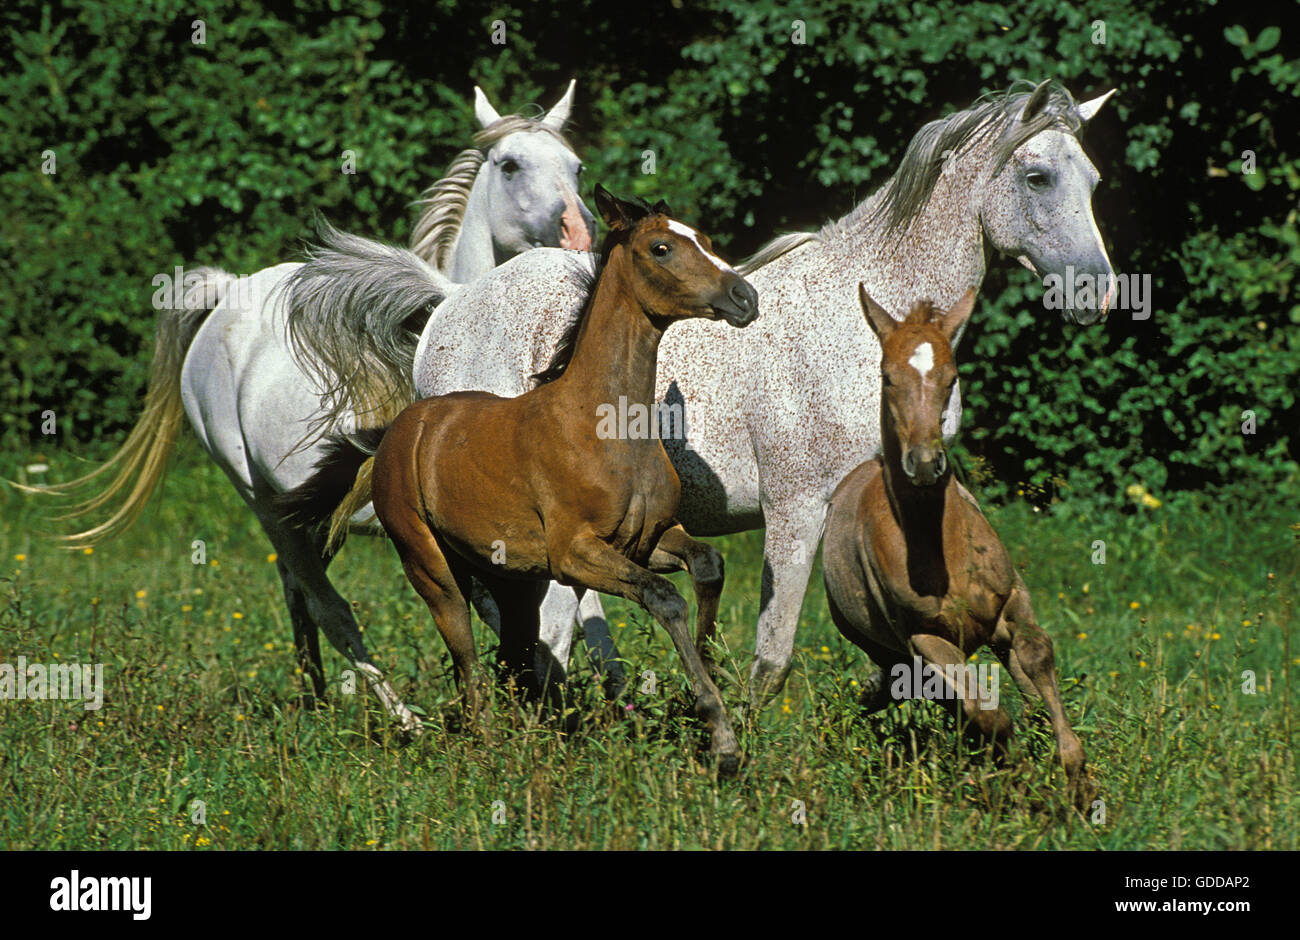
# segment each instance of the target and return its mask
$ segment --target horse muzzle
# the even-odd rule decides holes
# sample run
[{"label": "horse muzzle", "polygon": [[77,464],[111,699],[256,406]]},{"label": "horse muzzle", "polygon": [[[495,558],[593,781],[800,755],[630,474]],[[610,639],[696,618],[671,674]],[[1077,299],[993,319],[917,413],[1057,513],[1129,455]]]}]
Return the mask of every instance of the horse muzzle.
[{"label": "horse muzzle", "polygon": [[933,485],[941,479],[948,469],[948,463],[945,451],[941,448],[916,447],[908,449],[903,455],[902,466],[904,474],[913,485],[922,486]]},{"label": "horse muzzle", "polygon": [[710,307],[715,316],[736,327],[743,327],[757,319],[759,308],[757,291],[746,281],[737,275],[727,282],[724,293],[711,303]]}]

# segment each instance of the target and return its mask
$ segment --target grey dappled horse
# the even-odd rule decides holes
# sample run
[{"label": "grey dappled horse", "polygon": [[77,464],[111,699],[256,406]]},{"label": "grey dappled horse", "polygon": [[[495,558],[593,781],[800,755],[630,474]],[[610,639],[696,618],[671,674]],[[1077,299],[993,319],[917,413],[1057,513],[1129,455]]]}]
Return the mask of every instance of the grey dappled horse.
[{"label": "grey dappled horse", "polygon": [[[719,535],[766,526],[762,591],[751,692],[759,701],[782,686],[790,668],[798,619],[831,494],[843,475],[879,451],[880,344],[864,323],[856,293],[859,280],[884,307],[901,316],[921,297],[945,309],[984,278],[987,248],[1020,261],[1041,277],[1076,273],[1103,287],[1094,293],[1076,292],[1079,308],[1063,310],[1065,321],[1088,325],[1102,320],[1113,298],[1114,274],[1090,207],[1098,175],[1077,137],[1110,94],[1079,104],[1060,84],[1045,82],[992,96],[916,132],[891,180],[846,216],[816,232],[781,236],[741,267],[759,292],[763,316],[743,332],[699,320],[681,324],[665,335],[659,355],[656,401],[685,410],[685,437],[663,441],[683,483],[679,520],[695,535]],[[512,397],[529,389],[581,308],[593,270],[590,255],[546,249],[520,255],[449,299],[427,323],[416,353],[413,380],[421,397],[474,389]],[[578,596],[553,584],[543,605],[542,637],[559,663],[567,662]],[[947,440],[956,435],[961,419],[960,387],[955,387],[942,424]]]},{"label": "grey dappled horse", "polygon": [[[356,291],[351,305],[311,306],[291,337],[286,324],[286,285],[303,264],[281,264],[242,278],[209,267],[191,273],[181,308],[161,311],[145,411],[120,451],[91,475],[44,491],[71,492],[106,473],[113,476],[103,492],[77,507],[80,515],[120,503],[106,522],[67,538],[76,545],[96,542],[121,532],[135,520],[164,474],[184,410],[200,442],[227,475],[258,518],[275,549],[301,667],[311,678],[316,696],[325,693],[317,630],[365,676],[389,712],[409,731],[419,725],[370,659],[348,602],[338,594],[325,573],[332,556],[322,535],[285,526],[274,507],[274,497],[304,482],[319,458],[324,434],[390,418],[405,403],[397,393],[410,381],[375,380],[377,364],[409,375],[415,335],[429,311],[458,288],[457,281],[470,281],[515,255],[539,245],[590,248],[595,222],[577,194],[581,163],[560,132],[572,106],[573,82],[561,99],[543,118],[500,117],[477,87],[475,111],[483,130],[421,201],[427,208],[412,237],[413,252],[368,241],[364,253],[323,250],[312,259],[314,265],[348,262]],[[327,358],[300,355],[306,337],[328,338],[370,326],[360,312],[377,297],[405,290],[417,316],[393,330],[379,359]],[[382,282],[370,276],[371,269],[396,251],[404,261],[405,280]],[[366,384],[363,408],[339,407],[338,387]],[[360,243],[325,228],[331,249]],[[301,285],[312,296],[310,279]]]}]

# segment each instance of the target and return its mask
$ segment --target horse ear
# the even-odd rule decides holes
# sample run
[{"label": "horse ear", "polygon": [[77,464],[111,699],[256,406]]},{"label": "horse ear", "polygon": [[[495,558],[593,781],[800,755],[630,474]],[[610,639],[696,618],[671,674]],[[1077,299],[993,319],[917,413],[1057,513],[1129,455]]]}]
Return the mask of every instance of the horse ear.
[{"label": "horse ear", "polygon": [[940,325],[941,331],[950,343],[965,324],[972,313],[977,293],[977,287],[971,286],[949,310],[944,316]]},{"label": "horse ear", "polygon": [[559,132],[567,121],[571,112],[576,79],[571,79],[564,94],[558,102],[554,105],[543,119],[542,124]]},{"label": "horse ear", "polygon": [[858,296],[867,324],[882,342],[895,330],[898,324],[885,310],[870,297],[863,282],[858,283]]},{"label": "horse ear", "polygon": [[476,85],[474,89],[475,99],[475,115],[483,129],[500,120],[500,116],[491,104],[480,87]]},{"label": "horse ear", "polygon": [[651,208],[651,212],[668,216],[672,216],[672,210],[664,199],[659,199]]},{"label": "horse ear", "polygon": [[1020,117],[1021,123],[1026,123],[1033,119],[1044,107],[1049,100],[1051,79],[1047,79],[1038,85],[1030,95],[1023,108]]},{"label": "horse ear", "polygon": [[597,184],[595,194],[597,208],[606,225],[612,230],[628,230],[640,219],[648,214],[644,207],[617,198],[602,186]]},{"label": "horse ear", "polygon": [[1076,107],[1076,111],[1080,119],[1085,123],[1091,120],[1110,97],[1116,93],[1116,89],[1113,88],[1101,96],[1082,103]]}]

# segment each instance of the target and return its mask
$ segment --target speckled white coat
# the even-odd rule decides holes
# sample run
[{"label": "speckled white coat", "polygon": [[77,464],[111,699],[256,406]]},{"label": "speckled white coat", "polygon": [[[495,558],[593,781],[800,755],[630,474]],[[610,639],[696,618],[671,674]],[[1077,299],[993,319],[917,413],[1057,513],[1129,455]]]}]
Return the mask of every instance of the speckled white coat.
[{"label": "speckled white coat", "polygon": [[[945,308],[984,277],[986,247],[1017,257],[1073,257],[1103,249],[1091,211],[1091,165],[1073,135],[1047,130],[1025,144],[997,175],[975,150],[941,173],[928,204],[904,236],[888,236],[871,219],[871,200],[812,241],[768,263],[747,277],[760,295],[760,318],[744,331],[716,322],[694,320],[672,326],[661,341],[656,396],[661,403],[684,403],[688,441],[664,441],[684,487],[679,519],[693,535],[716,535],[766,526],[765,565],[753,677],[761,691],[778,688],[788,672],[802,599],[822,532],[829,497],[841,478],[879,450],[879,344],[863,319],[856,293],[859,280],[882,306],[901,317],[921,297]],[[546,365],[559,338],[584,301],[580,269],[591,260],[580,253],[541,248],[512,259],[440,306],[423,333],[412,376],[422,397],[468,388],[515,396],[530,387],[529,377]],[[1029,163],[1046,161],[1081,175],[1061,217],[1044,219],[1004,205],[1023,198],[1015,178]],[[562,663],[567,655],[572,618],[544,618],[543,638]],[[955,390],[942,427],[950,439],[962,420],[959,390]]]}]

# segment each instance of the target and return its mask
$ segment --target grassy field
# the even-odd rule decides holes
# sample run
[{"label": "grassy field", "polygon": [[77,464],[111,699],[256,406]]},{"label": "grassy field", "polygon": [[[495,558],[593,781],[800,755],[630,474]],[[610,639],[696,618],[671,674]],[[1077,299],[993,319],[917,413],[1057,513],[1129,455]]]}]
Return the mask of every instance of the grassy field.
[{"label": "grassy field", "polygon": [[[1104,820],[1070,815],[1044,711],[1023,714],[1011,681],[1001,687],[1018,728],[1011,762],[995,768],[986,750],[965,746],[935,703],[909,702],[865,719],[856,712],[854,685],[871,667],[830,624],[818,571],[805,601],[796,667],[783,699],[756,716],[741,706],[757,614],[762,533],[717,540],[728,561],[720,630],[730,652],[723,686],[748,758],[738,779],[717,781],[700,756],[707,736],[691,718],[672,647],[642,611],[608,598],[605,605],[630,670],[657,672],[656,695],[633,693],[634,711],[605,709],[580,653],[574,672],[583,725],[569,738],[500,694],[487,727],[453,732],[455,692],[443,643],[383,541],[353,538],[331,569],[341,592],[354,602],[372,649],[406,700],[428,712],[431,731],[410,745],[397,740],[368,696],[333,693],[328,708],[301,710],[290,628],[268,543],[220,473],[186,440],[160,500],[126,538],[72,555],[42,539],[41,509],[5,486],[0,493],[0,663],[104,662],[106,693],[98,712],[69,701],[0,701],[0,849],[861,848],[1297,849],[1300,801],[1294,746],[1300,653],[1293,606],[1300,577],[1299,493],[1259,506],[1212,500],[1083,519],[1064,506],[1046,515],[1021,502],[990,514],[1031,588],[1039,618],[1054,640],[1065,702],[1105,801]],[[16,479],[34,454],[8,456],[0,472]],[[78,468],[49,453],[52,480],[65,478]],[[346,663],[331,650],[324,658],[335,689]],[[191,563],[194,539],[206,541],[206,565]],[[1106,565],[1091,563],[1097,539],[1106,541]],[[1243,671],[1254,671],[1257,694],[1243,693]],[[479,626],[480,650],[489,651],[492,634]]]}]

